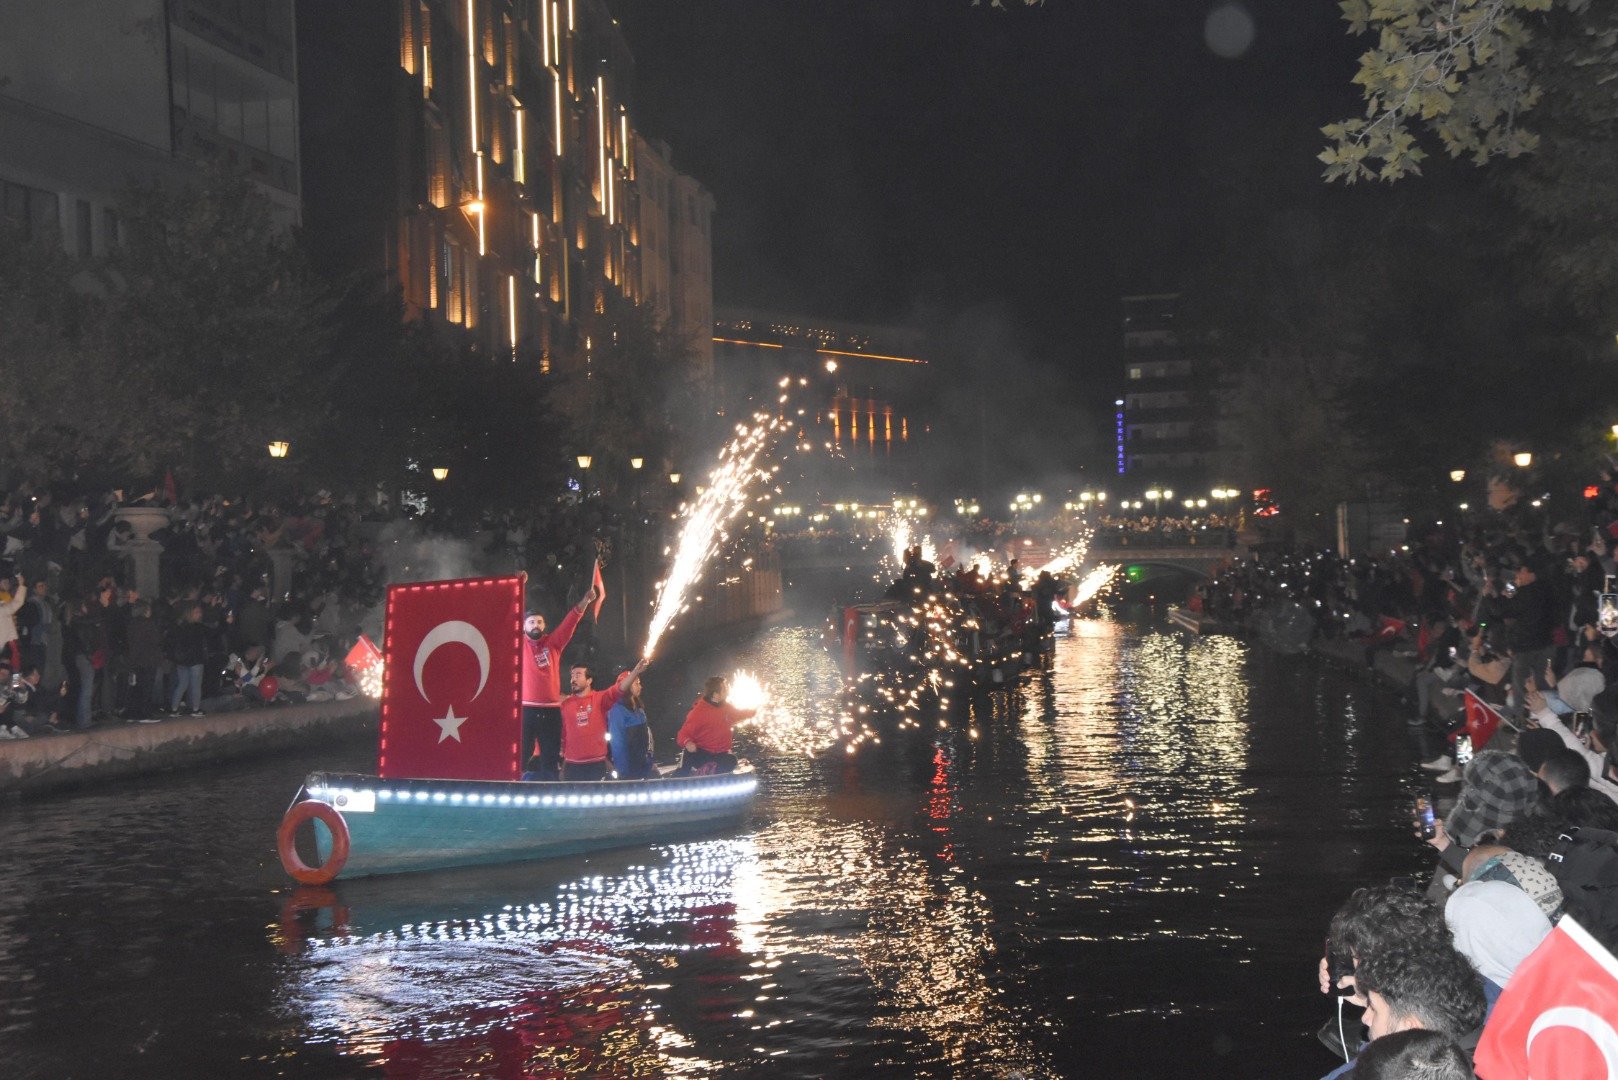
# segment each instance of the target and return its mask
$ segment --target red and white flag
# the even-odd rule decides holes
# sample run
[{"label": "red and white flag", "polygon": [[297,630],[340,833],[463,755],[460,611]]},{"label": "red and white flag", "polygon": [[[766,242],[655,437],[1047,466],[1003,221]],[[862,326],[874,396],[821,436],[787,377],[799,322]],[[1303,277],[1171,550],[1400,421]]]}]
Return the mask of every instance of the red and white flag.
[{"label": "red and white flag", "polygon": [[1490,1016],[1475,1055],[1475,1071],[1485,1080],[1618,1080],[1618,960],[1570,917],[1564,917],[1553,932],[1517,968]]},{"label": "red and white flag", "polygon": [[592,619],[599,622],[599,613],[606,597],[606,589],[602,575],[600,558],[598,557],[595,562],[593,571],[592,586],[597,594],[592,609]]},{"label": "red and white flag", "polygon": [[1502,722],[1502,715],[1471,690],[1467,689],[1463,697],[1465,712],[1465,731],[1471,738],[1474,752],[1483,749],[1497,731]]},{"label": "red and white flag", "polygon": [[431,778],[481,780],[515,780],[519,778],[521,629],[525,580],[524,576],[415,583],[390,586],[387,599],[378,773],[382,778]]}]

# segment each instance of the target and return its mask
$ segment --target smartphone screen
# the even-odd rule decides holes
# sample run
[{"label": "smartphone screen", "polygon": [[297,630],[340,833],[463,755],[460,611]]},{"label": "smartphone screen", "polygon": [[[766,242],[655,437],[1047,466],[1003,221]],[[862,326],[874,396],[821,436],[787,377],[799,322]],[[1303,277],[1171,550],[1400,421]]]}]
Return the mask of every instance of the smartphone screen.
[{"label": "smartphone screen", "polygon": [[1421,830],[1423,839],[1432,839],[1436,834],[1436,817],[1431,801],[1423,796],[1416,800],[1415,811]]}]

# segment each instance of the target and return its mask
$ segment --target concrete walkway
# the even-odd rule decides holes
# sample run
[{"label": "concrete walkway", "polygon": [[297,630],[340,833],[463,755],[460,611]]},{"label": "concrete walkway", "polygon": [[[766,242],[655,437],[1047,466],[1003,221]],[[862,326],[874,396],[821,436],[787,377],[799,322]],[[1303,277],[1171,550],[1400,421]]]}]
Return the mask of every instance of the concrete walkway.
[{"label": "concrete walkway", "polygon": [[205,716],[168,719],[156,724],[106,723],[86,731],[36,736],[26,740],[0,741],[0,796],[30,796],[88,783],[216,762],[288,748],[300,748],[352,739],[377,730],[378,703],[362,696],[354,699],[238,711]]}]

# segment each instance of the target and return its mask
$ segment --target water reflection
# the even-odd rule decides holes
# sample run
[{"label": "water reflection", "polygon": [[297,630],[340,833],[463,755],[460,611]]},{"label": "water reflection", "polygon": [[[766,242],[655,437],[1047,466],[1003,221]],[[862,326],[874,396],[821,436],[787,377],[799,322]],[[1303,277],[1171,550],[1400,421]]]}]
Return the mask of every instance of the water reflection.
[{"label": "water reflection", "polygon": [[[528,864],[355,881],[322,891],[287,892],[267,844],[289,792],[310,768],[366,767],[369,746],[267,761],[13,807],[0,839],[0,1032],[0,1058],[19,1076],[153,1075],[464,1076],[660,1075],[903,1076],[1252,1076],[1254,1059],[1275,1075],[1318,1075],[1331,1065],[1308,1034],[1322,1019],[1307,980],[1322,921],[1353,885],[1412,870],[1402,813],[1408,758],[1358,686],[1229,641],[1189,641],[1099,621],[1075,623],[1049,670],[973,705],[973,724],[891,736],[854,754],[774,753],[743,732],[738,745],[761,765],[765,785],[753,824],[699,841]],[[737,665],[772,673],[782,705],[808,721],[839,683],[812,630],[782,630],[690,665],[684,686]],[[661,737],[690,701],[683,691],[651,709]]]},{"label": "water reflection", "polygon": [[720,1048],[728,1065],[762,1061],[835,1038],[852,1008],[891,1033],[878,1060],[921,1067],[1044,1075],[1020,1025],[988,983],[984,961],[993,950],[988,902],[920,854],[889,843],[878,826],[830,821],[810,830],[798,823],[773,825],[750,837],[677,845],[657,850],[652,862],[559,882],[545,899],[495,904],[488,894],[478,909],[446,916],[443,903],[391,904],[384,889],[360,898],[335,890],[290,906],[277,933],[282,944],[301,945],[283,1005],[308,1038],[387,1065],[390,1075],[419,1075],[424,1067],[495,1068],[487,1074],[707,1075],[720,1064],[698,1050]]}]

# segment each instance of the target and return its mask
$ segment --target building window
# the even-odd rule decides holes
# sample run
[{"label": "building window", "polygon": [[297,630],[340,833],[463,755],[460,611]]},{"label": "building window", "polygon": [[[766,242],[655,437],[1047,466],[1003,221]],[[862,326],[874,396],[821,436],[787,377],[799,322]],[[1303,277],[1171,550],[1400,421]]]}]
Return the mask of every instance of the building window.
[{"label": "building window", "polygon": [[77,199],[76,204],[75,237],[75,249],[78,257],[88,259],[93,255],[93,237],[92,233],[93,217],[91,206],[87,200]]},{"label": "building window", "polygon": [[445,240],[441,253],[441,261],[446,287],[446,317],[449,322],[459,324],[464,321],[465,299],[462,277],[462,261],[459,245],[451,241]]},{"label": "building window", "polygon": [[119,232],[120,226],[119,217],[117,211],[111,207],[103,208],[103,250],[109,252],[119,246],[120,240]]},{"label": "building window", "polygon": [[435,207],[446,208],[450,205],[451,185],[451,166],[449,140],[445,127],[435,118],[431,118],[427,125],[428,181],[427,190],[429,202]]},{"label": "building window", "polygon": [[0,180],[0,221],[20,230],[26,239],[38,241],[50,239],[59,235],[60,226],[58,197],[55,193],[18,184]]},{"label": "building window", "polygon": [[419,8],[418,32],[424,96],[429,95],[433,88],[432,13],[424,1]]},{"label": "building window", "polygon": [[416,27],[416,18],[419,8],[419,0],[400,0],[400,15],[399,62],[403,70],[412,75],[418,74],[419,66],[419,51],[420,47]]}]

